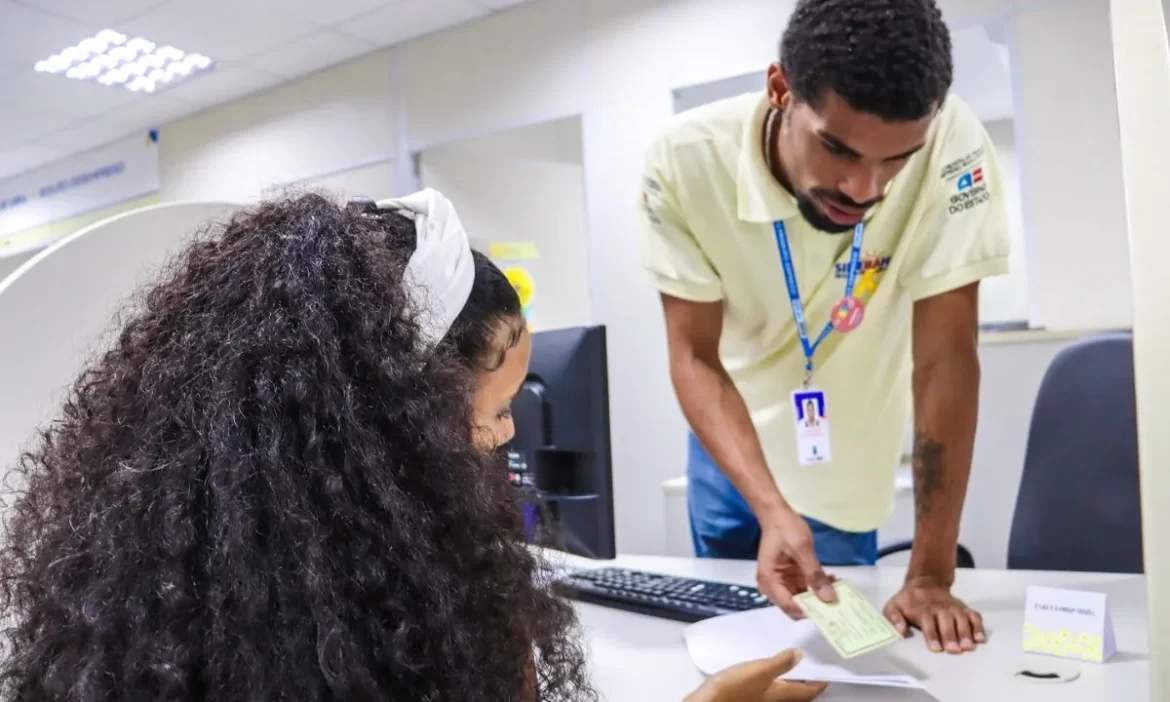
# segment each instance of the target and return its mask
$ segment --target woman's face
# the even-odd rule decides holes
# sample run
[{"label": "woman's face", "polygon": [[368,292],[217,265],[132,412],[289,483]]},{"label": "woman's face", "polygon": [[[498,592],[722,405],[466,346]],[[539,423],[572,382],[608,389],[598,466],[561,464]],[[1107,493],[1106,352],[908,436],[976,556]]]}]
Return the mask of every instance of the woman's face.
[{"label": "woman's face", "polygon": [[[522,328],[517,342],[507,349],[500,364],[495,369],[481,372],[477,380],[473,406],[475,418],[477,444],[484,450],[494,450],[511,440],[515,433],[511,409],[512,400],[519,391],[527,376],[531,350],[531,338],[526,328]],[[501,324],[497,334],[497,348],[505,348],[514,337],[514,328],[507,324]]]}]

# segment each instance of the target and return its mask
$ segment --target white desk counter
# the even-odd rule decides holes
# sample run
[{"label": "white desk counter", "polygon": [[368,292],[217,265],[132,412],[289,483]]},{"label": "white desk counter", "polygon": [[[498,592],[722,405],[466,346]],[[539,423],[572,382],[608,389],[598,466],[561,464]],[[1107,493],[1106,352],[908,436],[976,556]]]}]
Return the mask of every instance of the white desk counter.
[{"label": "white desk counter", "polygon": [[[1144,578],[1140,576],[961,569],[954,592],[983,614],[990,639],[975,652],[958,655],[930,653],[918,634],[887,649],[892,660],[924,682],[929,694],[855,686],[834,685],[820,698],[826,700],[937,700],[941,702],[1083,702],[1140,702],[1148,699],[1148,652]],[[681,635],[686,624],[580,603],[576,606],[591,649],[591,671],[595,687],[609,702],[679,701],[702,682],[702,675],[692,666]],[[1055,684],[1026,681],[1012,676],[1029,665],[1058,660],[1024,655],[1020,648],[1026,587],[1035,584],[1097,591],[1108,593],[1119,652],[1106,664],[1058,661],[1081,671],[1079,680]],[[754,584],[754,562],[623,556],[612,562],[581,562],[589,566],[609,565],[739,584]],[[902,567],[829,569],[857,584],[879,607],[899,588],[904,574]]]}]

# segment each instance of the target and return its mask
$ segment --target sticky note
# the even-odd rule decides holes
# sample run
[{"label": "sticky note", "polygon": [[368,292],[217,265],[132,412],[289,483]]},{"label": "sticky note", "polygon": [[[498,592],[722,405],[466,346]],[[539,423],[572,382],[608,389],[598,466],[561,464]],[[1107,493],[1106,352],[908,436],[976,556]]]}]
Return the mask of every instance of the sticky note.
[{"label": "sticky note", "polygon": [[516,241],[518,242],[491,242],[489,250],[489,257],[495,260],[523,261],[530,260],[536,260],[540,258],[540,252],[535,242]]},{"label": "sticky note", "polygon": [[850,583],[841,580],[833,584],[837,595],[837,603],[824,603],[811,591],[796,596],[795,600],[840,656],[847,659],[877,650],[902,639],[894,627],[872,603]]},{"label": "sticky note", "polygon": [[1106,662],[1117,651],[1108,599],[1104,593],[1071,590],[1037,586],[1028,587],[1022,642],[1023,651],[1100,663]]}]

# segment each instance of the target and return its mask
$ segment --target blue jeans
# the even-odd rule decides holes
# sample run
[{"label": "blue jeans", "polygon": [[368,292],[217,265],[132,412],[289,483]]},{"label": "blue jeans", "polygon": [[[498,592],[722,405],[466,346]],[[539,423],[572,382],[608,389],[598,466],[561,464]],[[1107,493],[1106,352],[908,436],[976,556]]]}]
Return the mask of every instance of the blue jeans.
[{"label": "blue jeans", "polygon": [[[692,539],[696,556],[704,558],[755,560],[761,535],[760,525],[743,497],[714,462],[695,436],[690,434],[688,451],[688,509]],[[813,535],[816,555],[823,566],[873,565],[877,558],[877,531],[859,533],[843,531],[806,517]]]}]

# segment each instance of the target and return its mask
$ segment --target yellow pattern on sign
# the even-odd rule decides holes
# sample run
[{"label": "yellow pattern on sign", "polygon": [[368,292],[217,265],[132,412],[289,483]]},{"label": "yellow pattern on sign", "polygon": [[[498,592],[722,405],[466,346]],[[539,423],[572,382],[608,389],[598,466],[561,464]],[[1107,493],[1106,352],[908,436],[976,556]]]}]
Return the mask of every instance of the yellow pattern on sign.
[{"label": "yellow pattern on sign", "polygon": [[1045,630],[1026,623],[1023,628],[1023,651],[1044,653],[1067,658],[1078,658],[1092,662],[1104,662],[1104,655],[1103,637],[1082,631],[1058,630]]}]

